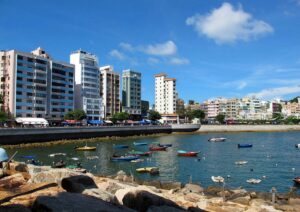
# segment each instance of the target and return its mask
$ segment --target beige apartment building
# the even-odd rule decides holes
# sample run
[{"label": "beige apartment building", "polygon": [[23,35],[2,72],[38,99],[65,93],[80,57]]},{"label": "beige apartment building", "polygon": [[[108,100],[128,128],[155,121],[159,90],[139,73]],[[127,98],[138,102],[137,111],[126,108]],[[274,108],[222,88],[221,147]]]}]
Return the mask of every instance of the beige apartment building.
[{"label": "beige apartment building", "polygon": [[116,113],[120,112],[120,74],[116,72],[113,70],[113,66],[104,66],[99,68],[101,76],[100,77],[100,95],[103,100],[104,108],[104,112],[105,118],[110,117]]}]

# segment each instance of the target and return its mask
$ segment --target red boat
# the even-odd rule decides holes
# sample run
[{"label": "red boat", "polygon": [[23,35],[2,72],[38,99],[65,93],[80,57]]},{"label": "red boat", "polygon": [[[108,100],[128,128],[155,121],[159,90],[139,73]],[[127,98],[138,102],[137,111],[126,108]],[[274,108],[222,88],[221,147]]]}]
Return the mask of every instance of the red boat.
[{"label": "red boat", "polygon": [[295,177],[293,180],[295,183],[300,185],[300,177]]},{"label": "red boat", "polygon": [[189,157],[196,157],[197,156],[199,152],[195,152],[191,151],[189,152],[181,150],[180,149],[177,153],[178,156]]},{"label": "red boat", "polygon": [[148,149],[151,151],[166,151],[166,149],[169,148],[165,146],[161,147],[157,146],[153,146]]}]

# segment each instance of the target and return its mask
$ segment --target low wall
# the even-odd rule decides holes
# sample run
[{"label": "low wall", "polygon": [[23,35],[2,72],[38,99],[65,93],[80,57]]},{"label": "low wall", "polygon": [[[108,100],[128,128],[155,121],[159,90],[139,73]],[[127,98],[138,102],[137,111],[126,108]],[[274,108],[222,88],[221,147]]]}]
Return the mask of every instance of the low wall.
[{"label": "low wall", "polygon": [[16,144],[29,143],[51,141],[69,139],[92,138],[96,137],[119,136],[127,136],[142,135],[162,133],[171,133],[172,131],[171,126],[118,126],[114,127],[73,127],[39,128],[35,128],[27,129],[23,128],[7,129],[0,129],[0,144],[4,145],[12,145]]},{"label": "low wall", "polygon": [[271,132],[290,131],[300,131],[300,125],[201,125],[201,128],[197,131],[200,132],[226,132]]}]

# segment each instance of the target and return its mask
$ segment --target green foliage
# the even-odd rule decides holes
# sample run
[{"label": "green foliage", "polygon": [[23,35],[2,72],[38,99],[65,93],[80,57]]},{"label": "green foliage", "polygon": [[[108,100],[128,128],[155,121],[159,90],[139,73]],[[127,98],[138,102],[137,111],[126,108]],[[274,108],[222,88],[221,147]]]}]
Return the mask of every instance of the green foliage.
[{"label": "green foliage", "polygon": [[128,120],[129,118],[129,114],[125,112],[118,112],[120,113],[116,113],[112,116],[111,120],[114,124],[116,121],[121,121]]},{"label": "green foliage", "polygon": [[1,93],[0,95],[0,104],[3,104],[4,102],[4,97]]},{"label": "green foliage", "polygon": [[4,122],[7,121],[8,117],[7,113],[3,112],[5,111],[0,111],[0,122]]},{"label": "green foliage", "polygon": [[161,119],[161,115],[156,111],[152,110],[150,110],[148,114],[148,119],[153,120],[151,121],[155,121]]},{"label": "green foliage", "polygon": [[278,120],[282,120],[284,118],[282,114],[280,113],[273,113],[272,117],[274,118],[272,119]]},{"label": "green foliage", "polygon": [[86,118],[86,114],[83,110],[79,109],[75,109],[74,111],[71,111],[65,114],[64,119],[67,120],[82,120]]},{"label": "green foliage", "polygon": [[204,119],[205,117],[205,112],[199,109],[200,110],[193,110],[192,113],[193,118],[195,118]]},{"label": "green foliage", "polygon": [[298,99],[300,96],[298,96],[294,98],[289,101],[289,102],[293,103],[295,103],[293,102],[298,103]]},{"label": "green foliage", "polygon": [[221,124],[224,123],[225,117],[225,115],[223,114],[218,114],[215,119]]},{"label": "green foliage", "polygon": [[300,123],[300,119],[296,118],[298,117],[292,116],[287,117],[284,121],[285,124],[299,124]]}]

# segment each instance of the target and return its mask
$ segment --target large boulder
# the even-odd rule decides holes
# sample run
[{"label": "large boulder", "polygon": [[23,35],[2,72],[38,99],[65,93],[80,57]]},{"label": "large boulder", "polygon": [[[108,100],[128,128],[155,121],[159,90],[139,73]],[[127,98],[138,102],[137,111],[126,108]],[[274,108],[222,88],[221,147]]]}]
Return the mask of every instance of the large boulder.
[{"label": "large boulder", "polygon": [[164,205],[162,206],[150,206],[147,211],[148,212],[181,212],[185,211],[185,210],[178,208],[171,207],[169,206]]},{"label": "large boulder", "polygon": [[31,212],[31,210],[24,206],[19,204],[11,204],[13,205],[0,206],[0,211],[3,212]]},{"label": "large boulder", "polygon": [[5,177],[1,179],[0,180],[0,190],[10,190],[18,187],[22,185],[26,184],[26,181],[21,173],[17,173],[10,176]]},{"label": "large boulder", "polygon": [[185,200],[191,202],[198,202],[201,198],[202,197],[198,194],[194,193],[187,193],[184,197]]},{"label": "large boulder", "polygon": [[222,190],[223,192],[223,188],[221,187],[212,186],[208,186],[204,191],[204,193],[208,195],[217,196],[217,193],[221,192]]},{"label": "large boulder", "polygon": [[250,196],[246,196],[242,197],[239,197],[232,200],[232,202],[238,203],[244,205],[249,205],[250,200],[251,200]]},{"label": "large boulder", "polygon": [[128,212],[132,211],[132,210],[123,206],[114,204],[89,196],[81,194],[75,193],[71,193],[63,192],[55,196],[41,196],[36,199],[32,208],[32,211],[60,212],[65,211],[82,211],[96,212],[103,211]]},{"label": "large boulder", "polygon": [[181,209],[176,203],[172,201],[144,190],[137,190],[129,192],[123,197],[122,201],[124,205],[132,209],[139,211],[147,211],[150,206],[162,206],[164,205]]},{"label": "large boulder", "polygon": [[159,189],[160,187],[161,189],[161,182],[157,180],[153,180],[155,181],[145,181],[144,180],[143,185],[149,186],[153,186]]},{"label": "large boulder", "polygon": [[182,190],[182,192],[186,194],[189,193],[193,193],[202,194],[204,190],[200,185],[188,183],[189,184],[186,184]]},{"label": "large boulder", "polygon": [[161,188],[166,190],[177,189],[181,189],[182,187],[182,183],[180,182],[161,182]]},{"label": "large boulder", "polygon": [[68,177],[62,179],[61,184],[61,185],[66,191],[71,192],[78,193],[82,193],[85,189],[98,188],[94,181],[91,177],[84,175],[77,175]]},{"label": "large boulder", "polygon": [[31,175],[31,179],[28,181],[31,183],[56,183],[60,184],[62,179],[67,177],[81,175],[80,173],[72,171],[68,169],[51,169],[47,171],[38,172],[34,173]]}]

